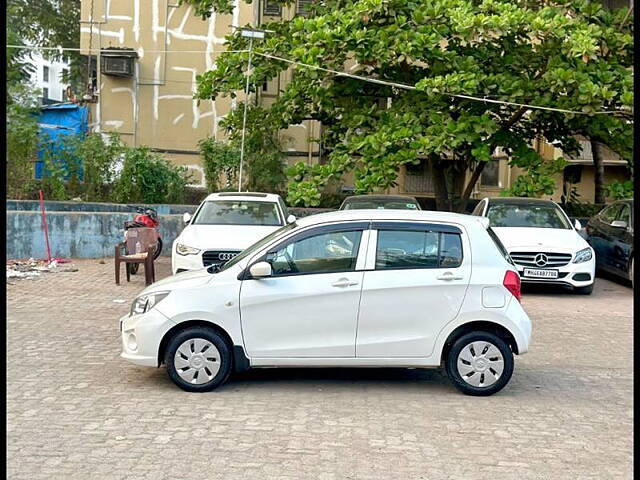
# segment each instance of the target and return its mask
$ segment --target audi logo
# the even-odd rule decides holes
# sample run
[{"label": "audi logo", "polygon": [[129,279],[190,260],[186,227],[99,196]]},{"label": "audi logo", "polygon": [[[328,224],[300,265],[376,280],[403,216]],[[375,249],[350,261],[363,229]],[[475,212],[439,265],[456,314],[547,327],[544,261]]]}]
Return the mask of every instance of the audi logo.
[{"label": "audi logo", "polygon": [[218,259],[222,261],[228,261],[238,255],[237,253],[236,253],[223,252],[218,254]]},{"label": "audi logo", "polygon": [[546,266],[548,262],[548,258],[545,254],[541,253],[535,256],[534,261],[535,264],[540,267]]}]

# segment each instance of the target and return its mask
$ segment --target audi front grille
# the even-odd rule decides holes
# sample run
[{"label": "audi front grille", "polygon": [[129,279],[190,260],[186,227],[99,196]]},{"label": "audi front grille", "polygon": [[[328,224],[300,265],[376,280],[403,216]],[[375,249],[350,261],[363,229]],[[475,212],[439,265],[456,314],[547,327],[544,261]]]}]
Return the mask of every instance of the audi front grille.
[{"label": "audi front grille", "polygon": [[236,256],[241,252],[239,251],[204,251],[202,258],[203,262],[203,266],[217,265],[221,266]]},{"label": "audi front grille", "polygon": [[510,255],[514,262],[518,265],[534,268],[553,268],[568,265],[572,258],[572,254],[563,253],[541,252],[511,252]]}]

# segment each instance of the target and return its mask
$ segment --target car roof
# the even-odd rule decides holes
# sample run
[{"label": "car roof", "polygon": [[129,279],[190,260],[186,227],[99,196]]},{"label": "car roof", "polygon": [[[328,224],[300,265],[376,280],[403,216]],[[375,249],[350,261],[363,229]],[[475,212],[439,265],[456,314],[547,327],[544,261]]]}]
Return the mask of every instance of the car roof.
[{"label": "car roof", "polygon": [[409,200],[417,202],[416,198],[411,196],[405,195],[386,195],[377,194],[373,195],[360,195],[350,196],[345,198],[345,202],[350,201],[366,201],[370,200],[377,201],[375,200],[382,201],[388,200],[389,201],[400,200],[404,201]]},{"label": "car roof", "polygon": [[534,198],[524,197],[487,197],[489,203],[494,204],[517,205],[527,205],[536,206],[553,205],[557,205],[555,201],[550,200]]},{"label": "car roof", "polygon": [[254,192],[218,192],[208,195],[205,199],[205,201],[220,200],[231,200],[254,201],[258,201],[277,202],[280,197],[279,195],[270,193]]},{"label": "car roof", "polygon": [[455,223],[464,225],[477,224],[485,225],[486,221],[483,217],[474,216],[463,214],[447,212],[412,210],[391,210],[369,209],[363,209],[359,210],[340,210],[316,214],[301,218],[295,222],[300,226],[308,226],[325,223],[344,221],[374,221],[385,220],[434,222]]}]

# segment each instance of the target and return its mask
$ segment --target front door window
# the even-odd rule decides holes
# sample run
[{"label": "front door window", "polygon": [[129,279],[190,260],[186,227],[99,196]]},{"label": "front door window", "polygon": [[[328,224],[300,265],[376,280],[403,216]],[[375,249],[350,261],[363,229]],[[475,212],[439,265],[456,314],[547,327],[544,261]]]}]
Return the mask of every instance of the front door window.
[{"label": "front door window", "polygon": [[267,261],[272,264],[273,276],[278,276],[302,274],[312,274],[353,271],[355,268],[362,231],[344,231],[342,232],[330,232],[309,237],[293,242],[267,255]]}]

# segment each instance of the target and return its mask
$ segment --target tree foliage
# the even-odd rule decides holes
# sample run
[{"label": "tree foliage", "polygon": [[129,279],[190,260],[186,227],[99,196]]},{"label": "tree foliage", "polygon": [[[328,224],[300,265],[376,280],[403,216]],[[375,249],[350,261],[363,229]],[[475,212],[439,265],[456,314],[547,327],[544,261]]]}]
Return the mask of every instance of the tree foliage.
[{"label": "tree foliage", "polygon": [[[308,118],[323,122],[323,140],[329,161],[312,167],[301,163],[290,171],[289,200],[292,204],[317,205],[324,186],[350,172],[354,173],[356,192],[369,192],[394,186],[401,165],[429,159],[444,167],[452,161],[475,172],[462,193],[443,190],[445,197],[462,197],[457,206],[462,209],[486,161],[491,161],[497,147],[522,164],[522,158],[541,164],[531,146],[535,138],[541,138],[572,154],[579,147],[572,135],[595,119],[625,125],[620,118],[595,113],[602,110],[626,111],[628,123],[632,104],[633,24],[626,21],[626,10],[607,11],[598,3],[585,0],[534,1],[488,0],[325,0],[314,3],[314,17],[296,17],[262,26],[273,32],[253,46],[256,51],[311,65],[416,87],[416,90],[372,83],[311,68],[296,67],[293,78],[266,114],[268,123],[282,129]],[[215,69],[199,76],[198,98],[209,99],[243,90],[247,52],[221,55]],[[254,54],[251,85],[260,85],[292,66],[287,63]],[[228,12],[231,4],[228,0],[183,0],[195,6],[198,14],[206,17],[214,11]],[[455,95],[469,96],[578,111],[585,115],[570,114],[471,100]],[[246,49],[249,41],[236,32],[227,37],[229,50]]]},{"label": "tree foliage", "polygon": [[[243,188],[252,191],[281,193],[284,189],[286,181],[284,157],[278,128],[269,123],[267,112],[264,108],[252,105],[247,107],[247,123],[249,127],[245,130],[243,170]],[[206,180],[209,191],[215,191],[219,189],[235,189],[239,180],[240,158],[244,104],[240,103],[238,107],[227,115],[220,125],[227,136],[227,141],[216,141],[212,136],[199,142],[200,152],[204,159]],[[219,183],[222,178],[226,179],[224,186]]]},{"label": "tree foliage", "polygon": [[[39,47],[51,47],[78,48],[80,40],[80,16],[81,0],[7,0],[7,23],[8,43],[16,45],[27,45]],[[61,60],[64,56],[69,60],[70,64],[69,78],[65,79],[77,90],[82,84],[82,79],[86,77],[86,59],[76,51],[68,51],[61,53],[56,50],[43,50],[42,55],[46,58]],[[8,64],[10,58],[24,68],[26,59],[31,53],[27,50],[7,48]]]}]

